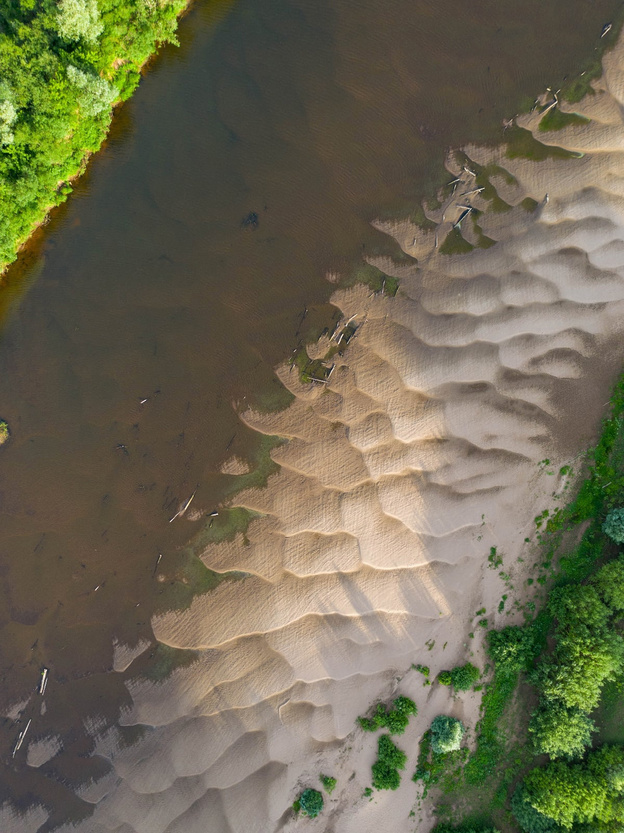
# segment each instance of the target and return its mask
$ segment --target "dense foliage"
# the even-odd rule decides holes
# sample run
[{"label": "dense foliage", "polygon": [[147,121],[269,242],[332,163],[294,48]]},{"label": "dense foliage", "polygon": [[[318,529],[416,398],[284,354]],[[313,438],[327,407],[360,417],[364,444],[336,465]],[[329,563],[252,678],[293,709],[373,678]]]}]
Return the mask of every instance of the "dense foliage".
[{"label": "dense foliage", "polygon": [[313,818],[319,815],[323,808],[324,804],[324,800],[322,794],[318,791],[312,788],[308,788],[302,792],[298,800],[300,810],[303,814]]},{"label": "dense foliage", "polygon": [[457,691],[467,691],[479,680],[481,675],[479,670],[471,663],[467,663],[461,666],[457,666],[450,670],[443,670],[439,672],[437,679],[440,684],[447,686],[451,686]]},{"label": "dense foliage", "polygon": [[606,745],[588,754],[584,761],[576,763],[553,762],[544,767],[532,770],[527,776],[518,791],[513,804],[513,808],[518,822],[527,833],[540,833],[557,825],[567,830],[581,824],[591,824],[594,830],[607,830],[606,825],[616,822],[619,829],[624,821],[624,748]]},{"label": "dense foliage", "polygon": [[372,780],[373,786],[377,789],[385,789],[396,790],[400,784],[400,775],[399,770],[404,770],[407,758],[405,753],[393,743],[389,735],[381,735],[378,740],[378,757],[372,767]]},{"label": "dense foliage", "polygon": [[431,728],[431,746],[433,751],[438,754],[442,754],[458,750],[461,746],[461,742],[465,730],[463,725],[458,719],[445,715],[439,715],[432,721]]},{"label": "dense foliage", "polygon": [[185,0],[59,0],[0,0],[0,269],[14,258],[18,247],[44,217],[49,208],[63,201],[71,189],[68,181],[81,171],[89,154],[100,147],[110,123],[112,103],[129,97],[139,81],[139,69],[160,43],[175,41],[176,17],[185,4]]},{"label": "dense foliage", "polygon": [[466,663],[465,665],[456,667],[451,670],[451,681],[453,688],[457,691],[467,691],[477,683],[480,678],[480,671],[472,663]]},{"label": "dense foliage", "polygon": [[417,715],[417,708],[414,702],[410,699],[401,695],[393,701],[392,709],[388,709],[384,704],[378,702],[371,717],[358,717],[358,724],[366,731],[373,732],[381,728],[386,728],[392,734],[396,735],[404,733],[409,721],[410,715]]},{"label": "dense foliage", "polygon": [[531,722],[530,729],[534,736],[536,750],[555,757],[579,755],[590,742],[593,724],[588,714],[598,706],[602,689],[606,681],[614,679],[622,669],[624,661],[624,641],[613,627],[614,616],[620,616],[621,589],[624,584],[624,560],[620,559],[609,563],[596,572],[591,583],[569,585],[553,589],[548,606],[555,620],[554,636],[556,641],[554,651],[541,659],[530,677],[540,692],[540,705]]}]

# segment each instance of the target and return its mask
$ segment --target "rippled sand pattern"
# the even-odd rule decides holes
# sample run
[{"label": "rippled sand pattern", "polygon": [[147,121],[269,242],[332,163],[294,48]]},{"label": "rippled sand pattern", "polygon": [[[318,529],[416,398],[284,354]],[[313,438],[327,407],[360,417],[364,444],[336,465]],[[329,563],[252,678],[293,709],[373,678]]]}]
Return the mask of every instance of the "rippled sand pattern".
[{"label": "rippled sand pattern", "polygon": [[[448,168],[462,178],[455,193],[433,217],[439,231],[425,233],[409,223],[379,226],[418,260],[418,268],[376,264],[402,281],[396,298],[370,294],[363,286],[335,293],[334,301],[359,329],[325,385],[303,386],[286,366],[279,374],[297,398],[287,411],[269,416],[248,412],[243,419],[258,431],[288,439],[272,454],[281,467],[265,489],[242,492],[234,503],[260,514],[231,542],[206,548],[202,561],[214,571],[242,570],[247,576],[196,598],[187,610],[164,615],[153,622],[157,638],[166,645],[197,650],[197,661],[158,684],[137,680],[129,686],[134,703],[122,722],[149,726],[139,744],[122,749],[115,730],[99,738],[98,753],[113,760],[114,772],[82,793],[99,806],[82,829],[100,833],[266,833],[305,827],[342,833],[414,830],[409,814],[418,790],[410,780],[420,734],[437,711],[447,709],[474,725],[479,704],[474,694],[451,702],[448,690],[425,689],[410,663],[429,662],[434,673],[466,657],[465,643],[478,606],[486,605],[491,621],[504,586],[486,562],[491,545],[500,548],[506,565],[514,565],[534,529],[533,518],[563,484],[561,475],[547,476],[536,464],[548,456],[555,472],[592,439],[613,378],[624,358],[624,49],[609,56],[597,93],[578,107],[592,122],[538,138],[585,154],[583,158],[536,163],[473,147],[466,151],[476,163],[498,162],[518,181],[492,180],[512,210],[479,217],[483,233],[500,242],[491,249],[445,257],[435,246],[451,228],[473,177],[450,162]],[[401,743],[410,758],[401,790],[368,802],[361,793],[369,785],[374,739],[354,730],[354,720],[373,700],[398,690],[415,697],[420,711]],[[302,786],[317,786],[320,772],[335,774],[339,782],[319,822],[297,820],[289,808]],[[528,195],[539,203],[532,212],[519,205]],[[133,658],[119,646],[120,668]],[[536,115],[519,120],[536,132]],[[486,209],[489,205],[475,194],[472,205]],[[424,643],[433,638],[437,649],[428,653]],[[51,746],[31,753],[44,758]]]}]

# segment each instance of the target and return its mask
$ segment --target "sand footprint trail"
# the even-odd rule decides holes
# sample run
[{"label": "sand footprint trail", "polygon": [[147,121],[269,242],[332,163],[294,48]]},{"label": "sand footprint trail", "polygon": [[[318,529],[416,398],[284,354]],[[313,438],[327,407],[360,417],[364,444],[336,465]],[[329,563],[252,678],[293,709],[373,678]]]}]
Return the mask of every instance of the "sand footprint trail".
[{"label": "sand footprint trail", "polygon": [[[558,479],[541,474],[537,462],[548,456],[557,468],[574,457],[595,432],[612,382],[624,359],[624,51],[621,44],[608,58],[596,93],[576,108],[592,121],[551,134],[537,133],[537,116],[519,118],[540,140],[585,154],[582,158],[539,162],[505,158],[502,151],[473,147],[465,151],[477,164],[497,163],[515,177],[516,185],[495,176],[493,182],[512,210],[478,217],[484,234],[498,241],[494,248],[446,257],[435,248],[434,237],[407,222],[378,225],[419,261],[415,267],[375,264],[402,281],[396,298],[370,294],[364,286],[336,292],[333,302],[361,325],[326,386],[303,386],[286,366],[278,373],[297,398],[286,412],[267,415],[248,412],[242,418],[256,430],[289,440],[272,453],[281,468],[265,489],[239,493],[234,503],[260,514],[233,542],[208,547],[200,557],[214,571],[242,570],[248,576],[195,599],[189,608],[154,620],[155,636],[165,645],[198,650],[198,662],[176,671],[160,685],[134,679],[128,683],[134,704],[122,722],[149,726],[139,744],[122,749],[115,730],[98,739],[98,752],[114,762],[111,775],[83,792],[98,807],[82,829],[99,833],[267,833],[304,827],[288,810],[301,784],[318,784],[318,773],[329,770],[340,780],[319,830],[366,833],[379,830],[412,831],[415,823],[407,817],[418,789],[406,778],[399,791],[370,804],[359,797],[368,784],[373,740],[356,734],[347,755],[342,740],[353,731],[354,720],[376,697],[388,695],[412,662],[430,659],[433,671],[460,660],[474,611],[483,603],[493,612],[504,588],[486,563],[490,546],[504,550],[506,563],[514,563]],[[400,684],[421,709],[403,741],[413,770],[419,736],[449,693],[425,689],[412,671]],[[442,242],[455,219],[448,205],[432,216]],[[454,704],[468,723],[476,718],[476,701]],[[428,639],[447,644],[444,655],[424,648]],[[470,186],[471,175],[448,165],[463,178],[456,198]],[[528,195],[540,204],[533,212],[519,205]],[[465,236],[477,242],[471,222],[463,222]],[[486,210],[488,203],[475,194],[472,205]]]}]

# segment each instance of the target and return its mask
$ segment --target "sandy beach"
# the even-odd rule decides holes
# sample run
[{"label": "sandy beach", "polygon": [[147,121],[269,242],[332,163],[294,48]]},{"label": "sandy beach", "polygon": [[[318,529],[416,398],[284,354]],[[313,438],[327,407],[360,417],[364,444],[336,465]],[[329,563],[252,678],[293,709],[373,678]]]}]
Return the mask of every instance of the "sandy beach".
[{"label": "sandy beach", "polygon": [[[495,212],[475,187],[472,169],[448,158],[449,179],[459,179],[438,210],[427,212],[437,229],[425,232],[409,221],[375,224],[415,260],[409,267],[383,260],[370,262],[401,281],[396,298],[372,293],[363,285],[337,291],[332,300],[358,329],[325,385],[302,383],[287,363],[277,373],[296,399],[286,411],[272,414],[245,412],[240,417],[256,431],[287,440],[271,453],[280,468],[264,488],[240,492],[231,504],[256,513],[245,534],[201,552],[203,563],[216,572],[240,571],[245,576],[195,598],[188,609],[161,615],[152,624],[162,644],[197,651],[197,660],[157,684],[132,675],[132,664],[144,647],[115,645],[115,671],[127,675],[132,704],[121,723],[146,727],[139,743],[125,747],[117,729],[97,732],[97,753],[112,762],[112,772],[80,793],[96,806],[93,817],[74,829],[94,833],[268,833],[308,829],[335,833],[426,832],[433,826],[432,804],[418,802],[422,789],[411,781],[421,736],[437,713],[452,714],[473,730],[479,714],[479,694],[456,695],[441,686],[426,687],[412,663],[429,664],[432,674],[468,660],[485,665],[477,611],[485,607],[490,626],[522,620],[510,604],[524,595],[523,581],[534,557],[535,517],[570,486],[563,465],[579,470],[578,458],[595,437],[611,386],[624,361],[624,42],[607,56],[595,93],[572,109],[591,120],[553,133],[539,132],[537,113],[516,120],[544,143],[575,151],[579,158],[534,161],[504,156],[504,148],[465,147],[470,161],[502,167],[490,180],[510,210]],[[399,694],[413,698],[419,710],[399,744],[409,756],[400,790],[364,798],[377,741],[354,723],[373,703]],[[442,255],[440,247],[469,200],[480,211],[478,226],[496,245],[459,255]],[[319,787],[319,774],[333,775],[339,783],[315,821],[295,816],[290,806],[303,787]],[[54,738],[32,738],[27,764],[40,767],[59,751]],[[6,805],[0,812],[2,829],[31,831],[43,812],[18,819]],[[494,546],[513,585],[511,592],[487,559]],[[465,238],[476,245],[480,235],[469,217],[461,223]],[[223,470],[244,476],[245,464],[233,457]],[[323,357],[332,343],[327,335],[310,352]],[[509,605],[499,613],[501,595],[510,592]]]}]

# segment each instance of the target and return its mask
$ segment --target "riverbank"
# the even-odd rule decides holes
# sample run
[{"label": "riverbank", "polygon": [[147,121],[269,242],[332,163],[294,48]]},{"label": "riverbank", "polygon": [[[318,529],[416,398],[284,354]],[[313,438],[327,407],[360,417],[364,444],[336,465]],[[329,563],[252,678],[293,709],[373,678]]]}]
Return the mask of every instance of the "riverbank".
[{"label": "riverbank", "polygon": [[[608,392],[624,360],[621,342],[624,301],[621,243],[624,234],[620,103],[624,65],[621,48],[609,55],[595,93],[574,109],[590,121],[550,133],[539,130],[539,113],[519,120],[519,129],[568,154],[543,152],[543,162],[476,146],[448,162],[450,186],[429,216],[430,231],[409,222],[376,224],[418,260],[418,266],[373,259],[373,266],[400,283],[395,298],[358,286],[338,291],[332,299],[342,312],[342,332],[351,327],[348,347],[332,355],[333,370],[326,383],[304,384],[287,364],[278,373],[296,400],[279,414],[245,413],[246,424],[264,434],[288,439],[270,453],[280,468],[264,489],[249,488],[232,503],[249,514],[249,524],[229,541],[197,549],[205,565],[217,572],[237,571],[245,577],[194,599],[186,610],[161,614],[152,623],[161,644],[197,652],[194,661],[156,684],[124,671],[133,702],[121,722],[147,727],[142,742],[125,749],[115,729],[98,737],[98,753],[113,760],[114,773],[82,794],[97,805],[93,824],[141,829],[148,804],[161,830],[200,830],[209,817],[214,831],[289,830],[309,822],[294,816],[291,805],[303,787],[317,787],[321,774],[338,778],[323,815],[338,832],[414,829],[419,791],[407,776],[397,791],[366,796],[377,739],[353,728],[372,702],[405,693],[420,709],[399,744],[408,752],[408,773],[415,768],[419,738],[441,710],[461,719],[475,733],[480,692],[453,697],[447,687],[426,685],[411,663],[429,666],[431,675],[469,660],[484,669],[483,627],[524,620],[521,609],[505,603],[528,580],[536,516],[567,487],[575,457],[594,438]],[[461,256],[441,253],[439,244],[451,232],[469,198],[476,216],[462,225],[463,239],[476,248]],[[327,335],[310,358],[326,356],[336,344]],[[468,195],[484,171],[493,190]],[[482,236],[497,243],[481,249]]]},{"label": "riverbank", "polygon": [[[46,222],[51,210],[66,200],[76,181],[84,172],[91,156],[99,150],[106,138],[115,109],[130,97],[138,85],[141,75],[161,46],[177,43],[175,35],[179,20],[189,7],[187,0],[165,0],[161,2],[134,0],[121,6],[111,0],[102,0],[98,3],[82,0],[37,9],[15,6],[5,15],[3,32],[0,36],[0,266],[0,276],[14,260],[36,229]],[[230,1],[214,0],[215,10],[226,8]]]}]

